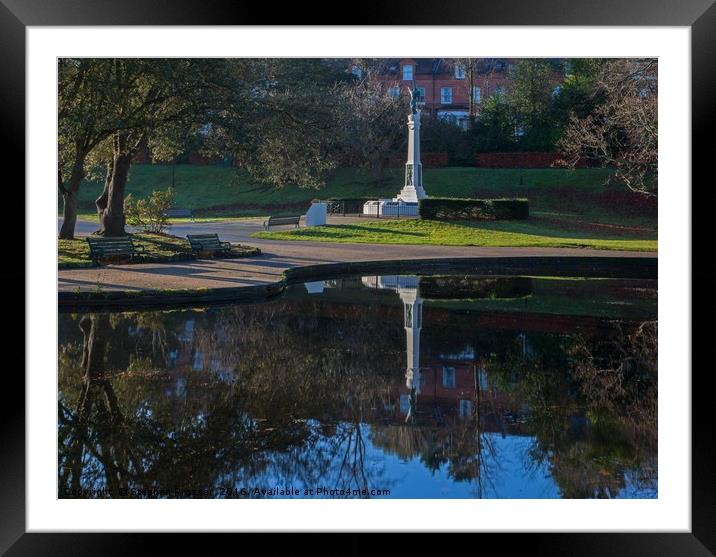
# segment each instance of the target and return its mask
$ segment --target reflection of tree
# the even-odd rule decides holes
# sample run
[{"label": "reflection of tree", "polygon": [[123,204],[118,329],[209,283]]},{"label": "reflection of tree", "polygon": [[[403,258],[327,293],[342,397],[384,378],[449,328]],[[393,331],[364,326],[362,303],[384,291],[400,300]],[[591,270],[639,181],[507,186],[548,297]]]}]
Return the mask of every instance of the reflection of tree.
[{"label": "reflection of tree", "polygon": [[[360,489],[378,481],[377,477],[369,478],[365,470],[366,450],[362,418],[389,402],[390,385],[398,380],[384,366],[390,357],[400,358],[388,335],[381,359],[366,370],[368,328],[362,323],[333,331],[333,336],[349,336],[340,350],[334,348],[324,322],[312,316],[279,320],[272,306],[262,306],[266,311],[227,308],[218,319],[213,314],[189,314],[198,324],[192,339],[179,348],[192,353],[199,350],[222,362],[234,362],[233,380],[226,382],[217,374],[204,372],[186,375],[184,390],[167,389],[172,382],[164,371],[153,371],[154,362],[163,368],[165,350],[154,349],[158,337],[163,345],[178,346],[175,332],[146,317],[140,321],[119,316],[93,315],[82,319],[85,360],[79,367],[93,371],[92,379],[76,390],[77,352],[69,348],[61,350],[60,441],[60,484],[64,491],[85,487],[106,487],[118,492],[129,487],[148,489],[192,485],[230,487],[260,477],[299,481],[311,487],[327,476]],[[296,328],[307,336],[326,339],[315,353],[304,350],[306,340],[293,332]],[[118,368],[120,361],[130,372],[109,374],[106,367]],[[149,363],[140,370],[135,364],[144,358]],[[303,360],[291,355],[305,351]],[[273,326],[273,335],[265,334]]]},{"label": "reflection of tree", "polygon": [[626,487],[628,476],[632,485],[647,492],[656,490],[656,426],[657,375],[656,322],[646,322],[637,327],[615,323],[596,337],[570,336],[534,336],[530,339],[536,348],[532,357],[524,359],[515,355],[506,357],[496,368],[502,372],[503,386],[528,405],[529,413],[526,429],[536,437],[530,452],[528,468],[534,471],[543,463],[547,464],[564,497],[573,498],[613,497]]},{"label": "reflection of tree", "polygon": [[[629,482],[647,489],[656,486],[656,322],[639,327],[614,323],[595,336],[530,334],[527,354],[514,331],[475,331],[469,315],[451,314],[449,321],[438,322],[426,313],[422,352],[437,361],[441,352],[461,352],[466,340],[479,349],[480,363],[490,372],[491,391],[481,390],[476,376],[470,416],[459,416],[422,398],[410,423],[404,423],[398,408],[405,364],[405,335],[401,311],[394,306],[343,303],[339,306],[302,300],[204,310],[61,317],[59,429],[61,493],[80,488],[145,489],[195,486],[225,488],[261,483],[312,486],[386,487],[391,481],[378,449],[405,459],[418,458],[429,471],[443,470],[454,481],[474,483],[478,497],[494,495],[503,455],[497,454],[497,437],[509,433],[533,436],[533,469],[544,463],[566,497],[613,496]],[[200,366],[193,365],[197,352],[204,355]]]}]

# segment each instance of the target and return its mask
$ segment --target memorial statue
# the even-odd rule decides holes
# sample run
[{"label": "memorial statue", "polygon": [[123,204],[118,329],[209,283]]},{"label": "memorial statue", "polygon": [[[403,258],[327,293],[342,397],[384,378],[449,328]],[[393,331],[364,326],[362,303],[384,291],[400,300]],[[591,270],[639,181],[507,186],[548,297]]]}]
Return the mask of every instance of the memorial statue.
[{"label": "memorial statue", "polygon": [[416,86],[415,86],[411,89],[409,89],[409,93],[411,98],[410,107],[411,105],[411,113],[416,115],[417,111],[417,106],[418,90]]}]

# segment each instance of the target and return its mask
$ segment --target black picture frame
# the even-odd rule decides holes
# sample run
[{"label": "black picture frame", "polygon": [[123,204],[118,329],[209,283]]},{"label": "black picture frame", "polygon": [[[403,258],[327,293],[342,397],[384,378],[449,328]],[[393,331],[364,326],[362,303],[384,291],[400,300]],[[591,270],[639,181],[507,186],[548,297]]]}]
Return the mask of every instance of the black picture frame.
[{"label": "black picture frame", "polygon": [[[709,147],[716,97],[716,7],[713,0],[641,0],[626,2],[615,0],[556,0],[550,1],[510,0],[488,3],[472,3],[465,0],[438,3],[393,1],[370,7],[363,6],[350,18],[343,10],[311,9],[304,3],[260,7],[224,0],[52,0],[0,0],[0,50],[3,54],[3,74],[0,80],[0,114],[7,139],[3,161],[20,161],[25,159],[25,29],[29,26],[142,25],[196,25],[315,24],[323,17],[333,19],[326,24],[379,25],[493,25],[686,26],[691,28],[692,66],[692,182],[708,187],[707,168],[713,157]],[[693,358],[692,391],[692,528],[690,533],[483,534],[480,547],[495,546],[504,554],[527,542],[531,554],[568,555],[716,555],[716,479],[713,473],[715,437],[710,428],[712,422],[708,364],[698,369]],[[0,553],[10,555],[138,554],[148,548],[146,534],[29,534],[25,527],[25,432],[24,377],[15,371],[5,375],[5,391],[14,393],[0,405],[2,429],[0,460]],[[713,287],[716,283],[716,264],[711,256],[708,203],[693,204],[693,188],[684,194],[692,196],[692,299],[698,300],[692,316],[692,353],[709,346],[710,327],[693,318],[699,314],[705,318],[713,307]],[[3,284],[24,284],[23,266],[18,264],[15,271],[5,269]],[[202,550],[207,551],[215,542],[215,536],[202,537]],[[353,543],[354,550],[369,550],[368,542]],[[161,544],[177,543],[176,537],[161,536]],[[15,203],[24,208],[23,194],[17,189]],[[24,183],[24,168],[20,168],[16,183]],[[687,374],[692,370],[661,370],[665,372]],[[15,326],[13,335],[23,334],[24,328]],[[187,544],[185,536],[178,543]]]}]

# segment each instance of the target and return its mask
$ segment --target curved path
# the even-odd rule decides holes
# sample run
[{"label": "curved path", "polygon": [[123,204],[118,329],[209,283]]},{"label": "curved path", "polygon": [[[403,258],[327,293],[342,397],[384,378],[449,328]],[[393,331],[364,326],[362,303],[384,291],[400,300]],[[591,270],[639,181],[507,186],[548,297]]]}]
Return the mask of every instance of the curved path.
[{"label": "curved path", "polygon": [[[275,241],[250,238],[250,234],[261,229],[262,218],[242,221],[172,225],[170,233],[182,237],[190,233],[217,233],[222,240],[259,247],[264,252],[262,256],[234,259],[212,259],[156,264],[111,265],[95,268],[58,270],[58,287],[60,291],[93,291],[100,287],[105,291],[134,291],[138,290],[216,288],[264,285],[278,281],[283,271],[289,268],[315,264],[404,259],[475,257],[578,256],[638,257],[655,258],[657,253],[583,249],[579,248],[534,248],[455,246],[349,244],[297,241]],[[98,227],[95,223],[79,221],[76,230],[78,236],[89,234]],[[348,217],[333,217],[329,222],[337,223],[365,221]]]}]

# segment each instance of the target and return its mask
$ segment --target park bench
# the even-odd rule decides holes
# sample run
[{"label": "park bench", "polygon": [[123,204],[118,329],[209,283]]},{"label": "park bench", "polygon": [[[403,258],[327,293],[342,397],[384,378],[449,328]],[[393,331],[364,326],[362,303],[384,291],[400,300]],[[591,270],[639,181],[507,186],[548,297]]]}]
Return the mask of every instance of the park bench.
[{"label": "park bench", "polygon": [[174,209],[170,209],[165,213],[166,217],[171,218],[190,218],[194,220],[193,212],[189,209],[180,209],[176,208]]},{"label": "park bench", "polygon": [[135,245],[130,236],[118,237],[89,236],[86,238],[90,251],[90,257],[96,265],[103,258],[128,257],[132,259],[139,257],[145,253],[144,247]]},{"label": "park bench", "polygon": [[279,217],[274,217],[270,216],[263,224],[264,230],[269,230],[270,226],[275,225],[286,225],[295,224],[296,229],[299,227],[300,215],[299,216]]},{"label": "park bench", "polygon": [[230,253],[231,249],[231,243],[220,241],[217,234],[199,234],[193,235],[189,234],[187,238],[193,251],[198,253],[201,252],[218,252],[226,254]]}]

